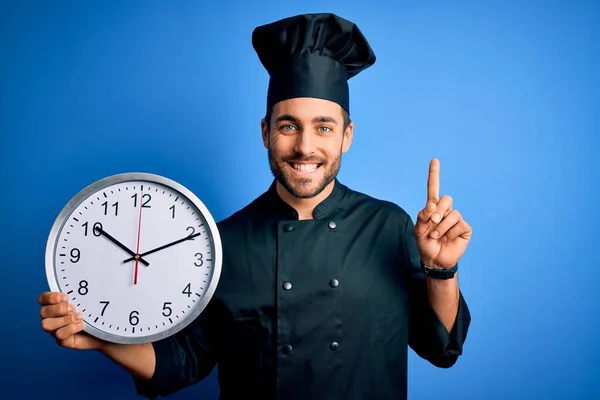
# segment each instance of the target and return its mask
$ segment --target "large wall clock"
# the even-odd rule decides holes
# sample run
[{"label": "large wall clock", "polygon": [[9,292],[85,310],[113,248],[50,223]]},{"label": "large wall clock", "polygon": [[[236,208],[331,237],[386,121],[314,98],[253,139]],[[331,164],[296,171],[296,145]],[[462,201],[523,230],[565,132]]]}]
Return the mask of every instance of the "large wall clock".
[{"label": "large wall clock", "polygon": [[72,198],[59,214],[50,232],[46,249],[46,276],[51,290],[68,294],[69,300],[84,317],[84,330],[94,336],[114,343],[148,343],[170,336],[190,324],[204,309],[214,293],[220,276],[222,259],[221,241],[216,224],[208,210],[197,196],[179,183],[162,176],[145,173],[125,173],[107,177],[89,185]]}]

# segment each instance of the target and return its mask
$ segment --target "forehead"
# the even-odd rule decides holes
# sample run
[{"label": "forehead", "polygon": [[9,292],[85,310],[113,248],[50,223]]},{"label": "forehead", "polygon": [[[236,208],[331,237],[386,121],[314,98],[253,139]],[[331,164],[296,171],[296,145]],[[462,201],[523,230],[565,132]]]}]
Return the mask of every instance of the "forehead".
[{"label": "forehead", "polygon": [[304,119],[309,120],[318,117],[326,116],[338,119],[342,119],[342,109],[340,105],[334,102],[327,100],[315,98],[295,98],[282,101],[276,104],[273,108],[273,118],[283,114],[289,114],[302,120]]}]

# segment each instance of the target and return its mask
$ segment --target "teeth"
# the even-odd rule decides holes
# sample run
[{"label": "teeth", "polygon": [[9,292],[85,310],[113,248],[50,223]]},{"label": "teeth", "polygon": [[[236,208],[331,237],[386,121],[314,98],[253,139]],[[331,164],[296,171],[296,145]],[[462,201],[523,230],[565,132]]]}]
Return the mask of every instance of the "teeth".
[{"label": "teeth", "polygon": [[312,172],[316,170],[318,166],[317,164],[293,164],[294,169],[301,172]]}]

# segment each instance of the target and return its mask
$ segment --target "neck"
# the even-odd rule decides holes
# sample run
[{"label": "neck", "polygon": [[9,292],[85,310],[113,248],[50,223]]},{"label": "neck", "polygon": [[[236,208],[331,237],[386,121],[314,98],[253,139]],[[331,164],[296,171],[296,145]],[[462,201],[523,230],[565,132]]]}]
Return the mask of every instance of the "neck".
[{"label": "neck", "polygon": [[276,184],[276,190],[281,199],[295,209],[298,212],[300,220],[313,219],[313,214],[315,207],[328,197],[332,192],[335,185],[335,180],[333,180],[317,195],[311,198],[298,198],[289,193],[278,181]]}]

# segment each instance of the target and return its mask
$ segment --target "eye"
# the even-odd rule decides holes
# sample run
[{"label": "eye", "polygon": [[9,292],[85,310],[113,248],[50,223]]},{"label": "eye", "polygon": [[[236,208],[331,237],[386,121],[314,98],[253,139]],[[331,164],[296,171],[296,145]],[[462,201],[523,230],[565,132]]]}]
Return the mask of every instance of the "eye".
[{"label": "eye", "polygon": [[331,132],[333,130],[330,127],[326,126],[320,126],[318,129],[320,132],[325,133]]},{"label": "eye", "polygon": [[284,131],[291,131],[295,129],[295,126],[291,124],[285,124],[280,126],[279,130]]}]

